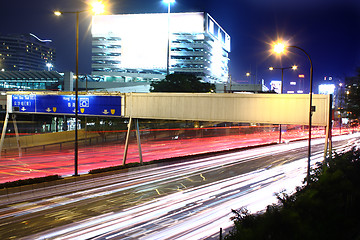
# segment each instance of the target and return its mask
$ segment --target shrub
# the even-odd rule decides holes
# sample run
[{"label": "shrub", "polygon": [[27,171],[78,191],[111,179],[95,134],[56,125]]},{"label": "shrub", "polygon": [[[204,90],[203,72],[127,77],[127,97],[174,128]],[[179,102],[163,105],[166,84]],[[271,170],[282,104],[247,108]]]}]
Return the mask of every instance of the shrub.
[{"label": "shrub", "polygon": [[285,194],[277,194],[278,199],[280,204],[268,206],[265,212],[252,215],[243,209],[237,210],[232,210],[235,214],[234,221],[234,228],[224,239],[314,239],[360,239],[360,204],[360,151],[353,148],[351,151],[340,154],[336,154],[333,158],[329,159],[318,165],[319,167],[313,171],[308,185],[302,188],[298,188],[295,194],[289,196]]},{"label": "shrub", "polygon": [[21,186],[34,184],[38,183],[54,181],[57,180],[62,179],[62,177],[58,175],[48,175],[50,176],[36,178],[32,178],[20,180],[9,182],[1,183],[0,185],[0,189],[6,188],[15,187]]}]

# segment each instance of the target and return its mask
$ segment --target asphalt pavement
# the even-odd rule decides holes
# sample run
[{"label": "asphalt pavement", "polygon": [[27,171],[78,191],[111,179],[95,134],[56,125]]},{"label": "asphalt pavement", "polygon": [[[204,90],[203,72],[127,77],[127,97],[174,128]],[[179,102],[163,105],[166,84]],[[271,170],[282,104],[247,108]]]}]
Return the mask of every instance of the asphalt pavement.
[{"label": "asphalt pavement", "polygon": [[[301,185],[306,173],[307,157],[307,140],[275,145],[222,154],[172,163],[168,165],[148,166],[117,174],[90,179],[48,189],[33,190],[33,195],[38,197],[28,198],[25,202],[13,201],[3,201],[0,210],[0,239],[15,239],[19,238],[30,239],[193,239],[203,239],[218,234],[220,228],[227,229],[232,223],[229,219],[231,215],[231,210],[245,207],[254,212],[264,209],[268,204],[277,203],[274,193],[284,190],[290,192],[294,191],[295,187]],[[359,144],[359,134],[334,137],[334,147],[338,152]],[[312,164],[323,159],[324,139],[315,139],[312,148]],[[41,198],[36,195],[36,191],[47,191]],[[23,194],[31,196],[31,191]]]}]

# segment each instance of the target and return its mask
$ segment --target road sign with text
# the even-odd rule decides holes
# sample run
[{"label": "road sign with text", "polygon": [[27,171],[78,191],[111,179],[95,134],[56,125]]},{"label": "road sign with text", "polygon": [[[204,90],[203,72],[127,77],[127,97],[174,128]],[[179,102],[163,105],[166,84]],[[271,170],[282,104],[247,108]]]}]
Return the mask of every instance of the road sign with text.
[{"label": "road sign with text", "polygon": [[[10,99],[11,107],[10,112],[29,113],[46,114],[69,115],[75,114],[75,95],[39,95],[31,94],[29,95],[10,95]],[[122,116],[122,109],[121,105],[122,101],[122,96],[109,96],[87,95],[78,95],[78,114],[81,115],[118,117]]]}]

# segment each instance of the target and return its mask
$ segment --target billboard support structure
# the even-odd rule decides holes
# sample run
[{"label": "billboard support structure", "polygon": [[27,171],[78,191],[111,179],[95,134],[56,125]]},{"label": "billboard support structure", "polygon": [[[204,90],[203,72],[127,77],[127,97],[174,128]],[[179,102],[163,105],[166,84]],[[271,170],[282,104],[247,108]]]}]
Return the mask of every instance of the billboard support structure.
[{"label": "billboard support structure", "polygon": [[17,145],[19,153],[19,157],[23,156],[22,155],[22,153],[20,143],[19,133],[16,120],[16,115],[14,114],[12,114],[12,118],[15,132]]},{"label": "billboard support structure", "polygon": [[0,158],[1,156],[2,150],[4,142],[6,131],[8,123],[9,116],[9,112],[7,111],[6,110],[6,114],[3,127],[2,132],[0,143]]},{"label": "billboard support structure", "polygon": [[332,158],[332,107],[333,95],[330,95],[329,98],[330,98],[329,103],[329,110],[328,123],[326,127],[325,125],[326,133],[325,145],[324,154],[324,160],[326,159],[327,155],[328,154],[329,154],[329,158]]},{"label": "billboard support structure", "polygon": [[135,119],[136,129],[136,134],[138,147],[139,157],[140,163],[142,166],[143,162],[142,155],[141,142],[140,137],[139,124],[139,120],[137,119]]},{"label": "billboard support structure", "polygon": [[125,144],[123,159],[122,165],[125,165],[126,163],[127,154],[128,150],[128,145],[131,128],[132,122],[132,117],[130,117],[129,120],[127,132]]},{"label": "billboard support structure", "polygon": [[[128,151],[129,139],[131,131],[132,123],[132,117],[130,117],[129,120],[127,132],[125,144],[124,151],[123,160],[122,165],[125,165]],[[139,124],[139,123],[138,119],[134,119],[135,121],[135,128],[138,147],[139,156],[139,160],[141,165],[143,164],[142,153],[140,137]]]}]

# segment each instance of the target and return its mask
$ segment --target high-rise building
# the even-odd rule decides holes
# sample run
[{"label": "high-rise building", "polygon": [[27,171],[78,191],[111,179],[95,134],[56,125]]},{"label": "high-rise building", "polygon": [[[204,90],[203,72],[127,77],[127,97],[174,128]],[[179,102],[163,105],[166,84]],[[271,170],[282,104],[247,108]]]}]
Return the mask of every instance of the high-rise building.
[{"label": "high-rise building", "polygon": [[51,44],[51,40],[42,40],[33,34],[12,34],[4,35],[0,34],[0,71],[35,71],[52,70],[55,64],[56,57],[56,53],[54,48]]},{"label": "high-rise building", "polygon": [[[93,17],[92,28],[92,74],[105,76],[106,81],[128,82],[133,81],[153,81],[165,78],[169,61],[169,73],[193,73],[204,81],[215,83],[228,82],[228,67],[230,47],[230,37],[225,31],[209,14],[201,12],[191,12],[189,13],[172,13],[105,15],[98,15]],[[170,50],[168,60],[168,49]]]}]

